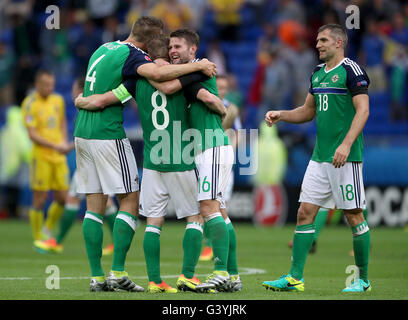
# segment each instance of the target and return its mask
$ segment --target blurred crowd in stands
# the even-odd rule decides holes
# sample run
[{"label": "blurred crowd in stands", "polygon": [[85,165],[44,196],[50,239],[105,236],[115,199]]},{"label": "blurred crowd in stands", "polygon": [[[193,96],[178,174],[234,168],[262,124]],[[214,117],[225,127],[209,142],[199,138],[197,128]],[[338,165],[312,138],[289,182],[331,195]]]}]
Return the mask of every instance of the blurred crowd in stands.
[{"label": "blurred crowd in stands", "polygon": [[[385,93],[389,98],[389,116],[396,121],[408,121],[407,84],[408,54],[408,2],[401,0],[218,0],[57,0],[50,1],[17,0],[2,0],[0,6],[0,106],[19,105],[32,87],[34,73],[40,67],[52,70],[57,78],[57,89],[63,94],[69,91],[74,78],[85,73],[90,54],[104,42],[125,39],[133,22],[142,15],[153,15],[162,19],[168,31],[184,27],[194,28],[199,32],[201,39],[199,56],[207,57],[217,63],[219,73],[229,74],[234,89],[229,96],[241,109],[245,127],[257,127],[267,109],[289,107],[302,104],[308,90],[310,73],[318,62],[315,47],[316,30],[322,25],[328,23],[344,23],[347,18],[346,8],[349,4],[359,6],[360,29],[348,30],[350,39],[347,56],[365,67],[371,79],[371,93]],[[51,5],[59,6],[60,29],[47,29],[44,24],[48,16],[45,9]]]},{"label": "blurred crowd in stands", "polygon": [[[228,76],[230,88],[227,98],[239,107],[244,128],[258,128],[267,110],[275,108],[289,108],[303,104],[309,86],[310,76],[315,66],[319,63],[315,46],[317,31],[322,24],[339,23],[343,25],[349,16],[346,9],[350,5],[357,6],[357,29],[348,29],[349,41],[346,56],[356,61],[365,68],[371,80],[370,91],[370,117],[364,132],[372,137],[387,136],[396,139],[408,136],[408,2],[402,0],[49,0],[0,0],[0,170],[0,208],[8,201],[13,206],[21,185],[27,183],[27,174],[29,142],[23,135],[24,131],[19,110],[22,101],[33,89],[34,74],[39,68],[51,70],[56,75],[56,92],[62,94],[65,100],[69,131],[71,135],[77,111],[72,102],[71,87],[76,77],[84,76],[90,55],[103,43],[127,38],[131,26],[136,19],[144,15],[153,15],[162,19],[168,32],[181,28],[193,28],[200,34],[199,57],[206,57],[217,64],[218,72]],[[279,132],[289,150],[295,145],[306,146],[313,135],[313,126],[281,126]],[[127,115],[128,134],[139,127],[137,116],[133,111]],[[46,28],[46,21],[55,13],[52,22],[60,27],[56,29]],[[57,6],[58,12],[46,10],[50,6]],[[11,183],[4,179],[3,174],[13,177]],[[24,183],[20,182],[19,176],[25,177]]]},{"label": "blurred crowd in stands", "polygon": [[[302,105],[308,89],[311,71],[318,62],[314,46],[317,28],[326,23],[344,23],[347,18],[346,7],[351,4],[359,6],[360,29],[349,30],[350,41],[347,56],[365,67],[371,79],[371,92],[387,93],[390,99],[389,110],[391,118],[399,121],[408,119],[406,90],[408,61],[408,2],[393,0],[367,0],[353,1],[331,0],[106,0],[61,0],[55,1],[5,0],[0,3],[0,106],[15,104],[19,105],[32,86],[33,75],[39,67],[50,69],[57,75],[57,89],[68,91],[74,78],[85,73],[90,54],[104,42],[125,39],[133,22],[142,15],[153,15],[162,19],[168,31],[184,27],[195,28],[201,36],[200,55],[217,62],[219,73],[230,74],[231,81],[235,84],[236,92],[231,94],[233,100],[242,108],[242,117],[248,116],[246,108],[256,108],[254,117],[243,122],[250,127],[257,126],[268,108]],[[59,6],[60,29],[46,29],[45,24],[47,17],[46,8],[51,5]],[[252,62],[243,70],[234,64],[229,63],[229,57],[234,61],[234,48],[242,48],[245,43],[250,48],[242,55]]]}]

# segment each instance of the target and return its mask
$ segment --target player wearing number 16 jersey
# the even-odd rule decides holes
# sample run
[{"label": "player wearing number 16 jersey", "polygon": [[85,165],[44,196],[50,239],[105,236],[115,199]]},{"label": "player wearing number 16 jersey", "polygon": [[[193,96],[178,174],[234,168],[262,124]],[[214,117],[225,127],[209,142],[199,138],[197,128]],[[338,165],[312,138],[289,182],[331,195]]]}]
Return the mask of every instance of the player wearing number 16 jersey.
[{"label": "player wearing number 16 jersey", "polygon": [[[128,278],[124,268],[127,253],[134,235],[138,210],[139,192],[137,167],[131,146],[123,128],[123,106],[119,103],[110,108],[94,111],[80,110],[76,120],[74,134],[77,160],[78,180],[79,187],[77,193],[86,193],[87,211],[84,218],[83,227],[85,243],[92,274],[91,285],[91,290],[122,289],[129,291],[143,291],[143,288],[136,285]],[[94,52],[90,59],[86,77],[84,96],[104,93],[116,88],[126,79],[144,77],[158,81],[171,80],[187,73],[198,71],[204,71],[211,75],[216,72],[215,66],[208,61],[185,68],[178,66],[166,66],[159,68],[144,51],[149,40],[163,33],[163,22],[153,17],[141,17],[133,25],[129,36],[124,42],[118,41],[104,44]],[[102,243],[102,226],[107,194],[116,194],[120,204],[119,212],[116,217],[113,231],[114,247],[112,268],[106,283],[101,265]]]},{"label": "player wearing number 16 jersey", "polygon": [[362,210],[366,208],[362,172],[363,150],[363,129],[369,113],[368,87],[370,82],[366,73],[358,64],[343,56],[347,41],[346,31],[341,25],[329,24],[321,27],[318,31],[316,47],[320,58],[324,63],[316,67],[311,77],[310,89],[304,105],[289,111],[269,111],[266,115],[266,122],[270,126],[279,121],[294,123],[302,123],[316,118],[317,131],[315,148],[304,177],[299,200],[300,204],[292,249],[292,265],[289,274],[274,281],[265,281],[262,285],[273,290],[304,291],[303,271],[307,256],[313,242],[315,229],[314,221],[319,208],[337,208],[342,209],[352,230],[355,256],[355,263],[359,269],[359,277],[342,292],[360,292],[372,290],[367,276],[370,242],[370,232]]},{"label": "player wearing number 16 jersey", "polygon": [[[207,281],[197,286],[198,290],[214,289],[220,291],[229,291],[231,287],[231,278],[227,270],[229,250],[229,239],[228,228],[221,213],[221,208],[225,206],[225,193],[234,160],[234,153],[228,138],[223,129],[221,117],[207,108],[202,102],[197,99],[198,94],[204,90],[218,95],[217,85],[214,77],[204,82],[190,85],[190,87],[185,89],[188,99],[191,103],[188,113],[188,117],[191,128],[200,133],[201,139],[194,139],[197,147],[195,158],[198,174],[198,200],[200,204],[200,211],[208,231],[208,236],[212,243],[214,255],[214,272],[208,277]],[[169,54],[173,64],[188,64],[195,61],[199,43],[199,35],[192,30],[186,29],[179,29],[170,34]]]},{"label": "player wearing number 16 jersey", "polygon": [[[195,268],[201,248],[202,226],[197,200],[197,180],[193,155],[189,152],[191,143],[189,137],[185,138],[185,132],[189,130],[186,110],[187,103],[182,91],[172,93],[193,81],[202,81],[209,78],[200,73],[180,77],[176,82],[158,83],[154,82],[150,83],[146,79],[128,80],[114,90],[104,94],[77,98],[75,102],[78,107],[89,110],[95,110],[113,105],[119,101],[124,103],[133,96],[137,102],[143,132],[144,144],[143,178],[141,186],[140,213],[147,217],[147,225],[143,244],[149,281],[148,292],[177,292],[177,290],[167,285],[162,279],[160,273],[160,234],[169,200],[172,200],[178,218],[186,218],[187,224],[183,242],[184,252],[182,274],[176,285],[181,289],[193,290],[199,281],[194,275]],[[158,65],[168,65],[168,38],[158,37],[148,43],[147,48],[151,56]],[[202,97],[209,107],[214,108],[222,113],[225,109],[220,99],[207,92],[207,96]]]}]

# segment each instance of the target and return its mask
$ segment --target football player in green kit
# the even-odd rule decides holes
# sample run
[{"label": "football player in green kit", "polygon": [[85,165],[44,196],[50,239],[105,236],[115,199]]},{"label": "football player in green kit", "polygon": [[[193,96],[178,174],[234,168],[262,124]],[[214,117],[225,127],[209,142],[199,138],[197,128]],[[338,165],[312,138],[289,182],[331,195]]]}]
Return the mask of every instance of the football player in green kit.
[{"label": "football player in green kit", "polygon": [[270,111],[266,113],[265,120],[269,126],[281,121],[292,123],[302,123],[316,119],[317,128],[315,148],[304,177],[299,201],[300,205],[297,217],[297,223],[293,240],[291,269],[289,273],[276,280],[262,282],[264,287],[277,291],[304,291],[303,273],[306,259],[313,242],[315,229],[314,221],[319,208],[335,208],[342,209],[352,230],[355,262],[360,274],[351,285],[345,288],[342,292],[363,292],[372,290],[367,275],[370,245],[370,231],[363,214],[366,205],[362,171],[363,151],[363,129],[369,114],[369,104],[368,93],[369,79],[365,71],[355,62],[343,56],[348,41],[346,31],[341,25],[329,24],[321,27],[318,31],[316,47],[319,53],[319,58],[325,62],[317,66],[311,76],[309,93],[303,106],[287,111]]},{"label": "football player in green kit", "polygon": [[[126,103],[133,95],[137,103],[143,132],[144,146],[143,176],[141,185],[140,214],[147,216],[147,224],[143,243],[149,282],[147,291],[154,293],[158,292],[174,293],[178,291],[163,281],[160,275],[160,235],[169,200],[172,199],[178,219],[186,218],[187,223],[183,241],[184,256],[183,260],[182,273],[177,281],[177,289],[195,291],[195,287],[201,283],[194,275],[195,269],[201,249],[202,233],[202,220],[197,200],[197,178],[193,155],[185,154],[191,139],[184,139],[184,135],[188,131],[187,102],[182,91],[174,92],[194,81],[205,80],[209,78],[199,73],[184,76],[175,81],[159,83],[142,79],[136,81],[132,79],[127,80],[117,88],[105,94],[96,94],[85,98],[81,97],[76,99],[76,105],[80,108],[90,110],[96,110],[118,102]],[[168,38],[160,37],[150,41],[147,45],[147,49],[154,62],[159,65],[167,65],[169,60],[168,53]],[[220,114],[225,114],[226,110],[220,99],[207,91],[202,91],[200,97],[207,105]]]},{"label": "football player in green kit", "polygon": [[[75,124],[74,130],[78,178],[78,187],[77,192],[86,194],[87,210],[84,217],[83,230],[86,249],[91,269],[90,291],[103,291],[120,289],[133,292],[145,291],[130,279],[125,269],[126,256],[133,238],[137,221],[139,202],[139,188],[137,167],[132,148],[123,128],[123,105],[118,102],[109,108],[98,110],[90,110],[80,109]],[[124,41],[117,41],[103,44],[91,56],[86,74],[83,96],[89,96],[93,94],[102,94],[116,88],[127,79],[138,79],[143,77],[157,81],[171,80],[188,73],[202,71],[211,76],[216,73],[216,66],[207,60],[186,67],[169,65],[160,67],[153,63],[146,52],[146,42],[163,33],[163,22],[155,17],[141,17],[133,24],[129,37]],[[103,234],[102,230],[107,194],[116,194],[120,205],[115,221],[113,233],[114,250],[111,270],[106,280],[101,264]]]}]

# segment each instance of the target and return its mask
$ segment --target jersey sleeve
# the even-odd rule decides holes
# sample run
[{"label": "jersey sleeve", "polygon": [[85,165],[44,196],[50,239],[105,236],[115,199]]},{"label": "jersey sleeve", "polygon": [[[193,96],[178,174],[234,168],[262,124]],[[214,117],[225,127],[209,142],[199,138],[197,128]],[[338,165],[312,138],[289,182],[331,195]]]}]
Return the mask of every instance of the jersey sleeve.
[{"label": "jersey sleeve", "polygon": [[122,104],[124,104],[132,98],[132,95],[129,93],[135,91],[136,83],[137,80],[133,79],[129,78],[131,79],[126,79],[125,81],[112,91],[117,98],[119,99]]},{"label": "jersey sleeve", "polygon": [[135,78],[139,77],[138,73],[137,72],[138,67],[146,63],[153,63],[149,55],[143,51],[137,48],[132,46],[128,46],[130,51],[129,55],[125,62],[123,66],[122,73],[123,78],[128,78],[132,77]]},{"label": "jersey sleeve", "polygon": [[188,74],[182,76],[178,78],[181,83],[182,87],[183,88],[193,83],[198,82],[203,82],[209,80],[209,77],[204,74],[201,72],[196,72]]},{"label": "jersey sleeve", "polygon": [[321,65],[316,66],[311,75],[310,78],[309,93],[313,95],[313,85],[312,83],[314,74],[319,70],[322,68],[323,64],[319,64]]},{"label": "jersey sleeve", "polygon": [[348,63],[344,65],[347,72],[347,78],[346,85],[350,92],[353,97],[359,94],[368,94],[368,89],[370,82],[369,78],[365,70],[356,63],[350,60]]},{"label": "jersey sleeve", "polygon": [[197,96],[198,93],[200,89],[205,88],[201,83],[193,83],[184,88],[184,95],[188,103],[192,103],[193,102],[198,101]]}]

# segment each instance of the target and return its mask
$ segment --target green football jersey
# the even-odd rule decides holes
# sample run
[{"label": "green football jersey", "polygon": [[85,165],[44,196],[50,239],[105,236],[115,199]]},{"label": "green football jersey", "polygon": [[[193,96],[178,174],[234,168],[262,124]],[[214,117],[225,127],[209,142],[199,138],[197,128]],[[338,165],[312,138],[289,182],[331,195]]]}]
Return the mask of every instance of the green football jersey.
[{"label": "green football jersey", "polygon": [[[118,87],[125,78],[138,78],[137,69],[142,64],[151,62],[150,58],[144,51],[129,43],[117,41],[115,42],[105,43],[96,50],[91,57],[88,66],[83,94],[84,97],[94,94],[102,94]],[[91,111],[80,109],[75,122],[74,136],[89,139],[100,139],[104,140],[121,139],[125,138],[126,136],[123,126],[123,105],[119,103],[103,110]]]},{"label": "green football jersey", "polygon": [[[196,151],[201,152],[207,149],[219,146],[230,144],[229,140],[223,129],[221,116],[208,108],[204,103],[196,99],[191,102],[188,113],[189,124],[191,128],[197,130],[200,134],[200,139],[195,138],[194,141]],[[206,81],[199,83],[211,93],[218,96],[218,92],[215,77],[214,77]]]},{"label": "green football jersey", "polygon": [[183,137],[183,134],[189,129],[186,109],[187,102],[182,91],[177,92],[171,95],[166,95],[152,86],[146,79],[140,79],[135,84],[131,81],[124,82],[124,85],[114,91],[115,95],[122,101],[128,100],[128,95],[130,91],[138,104],[139,115],[143,132],[144,145],[143,154],[144,158],[143,163],[143,167],[148,169],[165,172],[174,172],[191,170],[195,168],[193,150],[193,146],[188,135]]},{"label": "green football jersey", "polygon": [[[356,112],[352,100],[353,96],[360,94],[368,94],[369,79],[365,71],[357,63],[345,57],[340,64],[330,70],[326,71],[325,64],[321,64],[316,67],[312,75],[309,92],[314,95],[316,106],[316,121],[317,127],[316,142],[312,157],[312,160],[319,162],[332,162],[336,150],[343,141],[350,127]],[[361,162],[363,159],[363,133],[361,133],[352,145],[347,161],[350,162]]]}]

